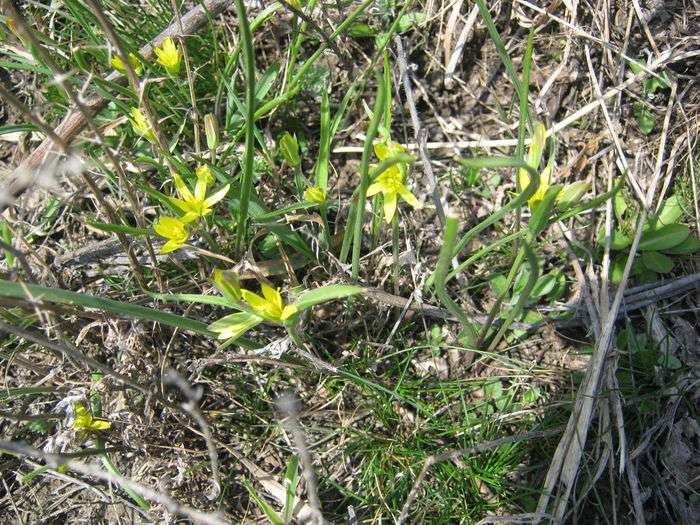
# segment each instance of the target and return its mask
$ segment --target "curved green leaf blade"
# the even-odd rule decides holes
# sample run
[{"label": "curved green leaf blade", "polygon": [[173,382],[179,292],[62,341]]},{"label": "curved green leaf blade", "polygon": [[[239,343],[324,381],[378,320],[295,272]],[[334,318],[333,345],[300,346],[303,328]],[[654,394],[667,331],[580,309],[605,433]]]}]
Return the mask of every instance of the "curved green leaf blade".
[{"label": "curved green leaf blade", "polygon": [[364,288],[352,285],[329,285],[304,292],[300,296],[294,303],[298,310],[301,311],[322,303],[337,299],[349,297],[363,292]]},{"label": "curved green leaf blade", "polygon": [[641,258],[642,262],[646,268],[657,273],[669,273],[673,268],[674,264],[672,259],[667,256],[655,251],[647,251],[642,253]]},{"label": "curved green leaf blade", "polygon": [[666,250],[674,247],[686,240],[690,233],[689,228],[681,224],[669,224],[660,228],[643,233],[638,246],[639,251],[651,251]]},{"label": "curved green leaf blade", "polygon": [[207,335],[213,335],[202,322],[142,306],[124,303],[110,299],[92,296],[66,290],[50,288],[26,283],[17,283],[4,280],[0,280],[0,297],[28,300],[33,302],[42,301],[92,308],[109,312],[125,317],[146,321],[153,321],[177,328]]}]

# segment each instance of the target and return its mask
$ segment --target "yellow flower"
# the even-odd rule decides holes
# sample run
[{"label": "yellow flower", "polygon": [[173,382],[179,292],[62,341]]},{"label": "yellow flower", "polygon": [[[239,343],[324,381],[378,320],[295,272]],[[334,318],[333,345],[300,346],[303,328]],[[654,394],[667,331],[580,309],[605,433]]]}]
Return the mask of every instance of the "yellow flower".
[{"label": "yellow flower", "polygon": [[161,216],[158,221],[154,226],[154,231],[160,236],[169,240],[161,248],[160,253],[168,253],[178,249],[189,239],[189,232],[187,226],[179,219],[169,216]]},{"label": "yellow flower", "polygon": [[240,312],[223,317],[208,326],[209,330],[218,334],[216,339],[226,339],[237,338],[247,331],[261,323],[263,319],[256,315],[245,312]]},{"label": "yellow flower", "polygon": [[263,296],[261,296],[245,289],[240,290],[242,297],[252,310],[261,317],[269,321],[278,322],[284,321],[298,311],[296,305],[284,305],[280,292],[276,289],[264,283],[261,285]]},{"label": "yellow flower", "polygon": [[[367,190],[367,196],[370,197],[381,192],[384,198],[384,214],[386,222],[390,223],[395,213],[397,206],[398,196],[401,196],[403,200],[416,209],[420,209],[422,206],[408,188],[404,185],[405,167],[402,162],[392,166],[377,176]],[[399,144],[389,141],[375,144],[374,149],[375,153],[380,160],[385,160],[391,158],[397,154],[405,152],[405,148]]]},{"label": "yellow flower", "polygon": [[[141,75],[143,72],[143,66],[136,55],[130,52],[128,55],[129,60],[136,75]],[[126,73],[126,68],[122,60],[119,56],[114,56],[112,59],[111,64],[116,70],[122,73]]]},{"label": "yellow flower", "polygon": [[73,430],[94,431],[105,430],[111,428],[111,423],[107,420],[100,418],[96,418],[84,407],[82,403],[76,402],[73,404],[74,412]]},{"label": "yellow flower", "polygon": [[208,186],[213,183],[215,179],[210,169],[207,165],[201,165],[196,168],[195,174],[198,180],[203,178]]},{"label": "yellow flower", "polygon": [[[529,166],[538,171],[541,160],[546,140],[546,129],[543,123],[539,123],[535,126],[532,144],[529,149],[526,161]],[[528,205],[532,208],[538,204],[544,197],[547,191],[551,186],[551,167],[547,166],[540,174],[539,179],[539,186],[534,195],[528,201]],[[530,183],[530,177],[527,170],[520,168],[518,176],[521,191],[527,187]]]},{"label": "yellow flower", "polygon": [[130,122],[134,131],[152,143],[156,143],[156,137],[145,116],[138,108],[131,108],[131,117]]},{"label": "yellow flower", "polygon": [[173,179],[180,199],[170,198],[170,201],[181,210],[185,214],[179,219],[185,223],[189,223],[212,212],[212,206],[224,198],[229,189],[230,185],[226,185],[207,198],[206,194],[208,186],[207,173],[200,170],[201,176],[197,177],[193,194],[182,179],[178,174],[173,174]]},{"label": "yellow flower", "polygon": [[276,289],[262,283],[262,296],[248,290],[240,289],[240,295],[253,312],[240,312],[226,316],[209,325],[208,329],[218,334],[217,339],[227,339],[236,338],[252,328],[265,321],[281,324],[297,312],[297,307],[293,305],[284,305],[280,292]]},{"label": "yellow flower", "polygon": [[326,196],[324,191],[319,187],[314,186],[307,189],[304,193],[304,198],[305,200],[319,204],[323,204],[326,200]]},{"label": "yellow flower", "polygon": [[284,159],[290,166],[295,167],[300,164],[299,149],[298,142],[296,136],[287,132],[279,139],[278,147],[281,152]]},{"label": "yellow flower", "polygon": [[156,47],[154,50],[157,56],[157,63],[163,66],[171,76],[178,76],[180,69],[182,56],[176,45],[171,37],[166,37],[163,41],[160,48]]}]

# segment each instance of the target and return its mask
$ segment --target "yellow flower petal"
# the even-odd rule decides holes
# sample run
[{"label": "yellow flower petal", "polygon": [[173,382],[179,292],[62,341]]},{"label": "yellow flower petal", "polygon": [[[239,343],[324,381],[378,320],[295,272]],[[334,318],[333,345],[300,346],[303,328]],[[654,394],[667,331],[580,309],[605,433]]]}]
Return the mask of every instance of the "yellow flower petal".
[{"label": "yellow flower petal", "polygon": [[183,243],[178,242],[174,240],[169,240],[161,247],[160,252],[162,254],[164,254],[172,252],[182,247]]},{"label": "yellow flower petal", "polygon": [[197,201],[203,202],[206,198],[207,184],[206,179],[198,177],[195,186],[194,198]]},{"label": "yellow flower petal", "polygon": [[413,194],[407,187],[402,185],[398,190],[399,195],[401,196],[403,200],[413,207],[417,209],[421,209],[422,205]]},{"label": "yellow flower petal", "polygon": [[310,202],[313,202],[319,204],[323,204],[326,199],[325,192],[324,194],[323,190],[319,187],[314,186],[307,189],[304,193],[304,199]]},{"label": "yellow flower petal", "polygon": [[218,334],[217,339],[227,339],[239,337],[244,333],[263,321],[261,317],[245,312],[240,312],[223,317],[208,326],[209,330]]},{"label": "yellow flower petal", "polygon": [[230,188],[229,183],[223,187],[207,198],[205,199],[204,203],[205,207],[210,207],[217,203],[225,197],[228,192]]},{"label": "yellow flower petal", "polygon": [[395,213],[397,206],[397,193],[393,192],[385,192],[384,195],[384,208],[385,222],[390,223]]},{"label": "yellow flower petal", "polygon": [[173,173],[173,179],[178,195],[188,204],[195,199],[191,192],[187,186],[184,182],[180,175]]},{"label": "yellow flower petal", "polygon": [[279,310],[281,312],[283,308],[283,303],[282,298],[280,292],[276,289],[264,283],[262,283],[261,287],[263,295],[268,302],[273,306],[275,310]]},{"label": "yellow flower petal", "polygon": [[288,319],[298,311],[297,306],[292,304],[290,305],[286,305],[283,309],[281,314],[281,318],[282,320],[286,320]]},{"label": "yellow flower petal", "polygon": [[264,298],[255,293],[248,290],[241,290],[241,294],[246,303],[257,313],[264,317],[268,317],[270,308],[269,302]]},{"label": "yellow flower petal", "polygon": [[161,216],[153,228],[158,235],[167,239],[169,239],[161,249],[161,253],[167,253],[175,250],[179,248],[187,241],[189,234],[187,227],[182,221],[174,217],[166,216]]},{"label": "yellow flower petal", "polygon": [[156,47],[154,50],[157,56],[157,62],[166,69],[166,70],[170,75],[175,76],[179,73],[181,62],[181,54],[171,37],[166,37],[163,41],[160,48]]},{"label": "yellow flower petal", "polygon": [[367,192],[367,197],[371,197],[380,192],[384,191],[384,187],[381,183],[377,182],[375,182],[368,187]]},{"label": "yellow flower petal", "polygon": [[212,185],[215,179],[210,169],[207,165],[199,165],[196,169],[195,173],[198,179],[204,179],[207,185]]}]

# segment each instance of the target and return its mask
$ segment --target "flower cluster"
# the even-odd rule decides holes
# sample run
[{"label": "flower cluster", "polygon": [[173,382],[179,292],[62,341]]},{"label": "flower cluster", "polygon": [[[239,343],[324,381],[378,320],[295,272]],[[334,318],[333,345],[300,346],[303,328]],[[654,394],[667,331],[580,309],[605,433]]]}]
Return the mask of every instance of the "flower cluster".
[{"label": "flower cluster", "polygon": [[166,216],[161,216],[153,229],[158,235],[168,240],[161,249],[161,253],[167,253],[178,249],[186,243],[189,237],[189,224],[211,213],[214,205],[223,199],[231,186],[227,184],[207,197],[208,187],[215,181],[211,171],[207,166],[201,165],[196,170],[196,180],[193,192],[179,174],[173,174],[173,181],[179,198],[171,197],[167,198],[173,205],[183,213],[180,217]]}]

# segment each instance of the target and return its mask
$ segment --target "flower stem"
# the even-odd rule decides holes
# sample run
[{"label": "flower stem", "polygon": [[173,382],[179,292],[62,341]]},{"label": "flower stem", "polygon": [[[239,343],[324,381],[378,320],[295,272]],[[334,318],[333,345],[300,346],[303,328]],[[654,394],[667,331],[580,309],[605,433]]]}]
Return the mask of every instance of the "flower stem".
[{"label": "flower stem", "polygon": [[377,72],[377,82],[378,88],[372,118],[369,125],[364,145],[360,172],[361,176],[358,194],[353,234],[352,269],[351,276],[353,280],[357,280],[359,273],[359,266],[362,238],[362,231],[364,220],[364,206],[366,198],[367,189],[370,183],[369,172],[369,164],[373,146],[373,141],[377,134],[384,109],[385,87],[381,73]]},{"label": "flower stem", "polygon": [[246,114],[245,151],[241,181],[239,205],[239,213],[237,229],[236,251],[240,253],[244,242],[248,216],[248,209],[252,188],[254,164],[255,118],[255,60],[251,32],[243,0],[235,0],[236,11],[239,20],[240,36],[244,51],[246,90]]}]

